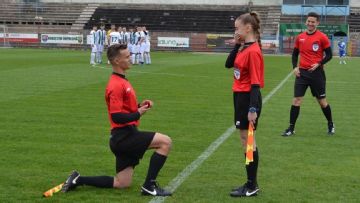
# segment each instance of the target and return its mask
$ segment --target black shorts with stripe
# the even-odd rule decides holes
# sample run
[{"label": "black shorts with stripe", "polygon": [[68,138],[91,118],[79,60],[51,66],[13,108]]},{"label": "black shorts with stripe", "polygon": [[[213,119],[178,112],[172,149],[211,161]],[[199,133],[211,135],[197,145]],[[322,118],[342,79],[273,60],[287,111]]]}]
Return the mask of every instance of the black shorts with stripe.
[{"label": "black shorts with stripe", "polygon": [[311,72],[307,70],[300,68],[300,77],[296,77],[294,87],[294,97],[303,97],[305,94],[308,87],[310,87],[313,96],[319,99],[325,98],[326,96],[326,78],[324,68],[320,67]]},{"label": "black shorts with stripe", "polygon": [[[235,92],[233,93],[234,105],[234,123],[237,129],[245,130],[248,129],[249,123],[248,119],[248,115],[250,103],[250,92]],[[258,120],[260,116],[261,112],[262,104],[262,98],[260,93],[259,95],[259,106],[257,109],[257,117],[256,122],[254,127],[256,128],[258,124]]]},{"label": "black shorts with stripe", "polygon": [[134,167],[139,164],[139,160],[141,159],[151,143],[155,135],[155,132],[151,132],[139,131],[136,126],[130,125],[132,126],[124,126],[126,127],[112,129],[110,138],[109,142],[110,148],[116,158],[116,173],[121,171],[130,166]]}]

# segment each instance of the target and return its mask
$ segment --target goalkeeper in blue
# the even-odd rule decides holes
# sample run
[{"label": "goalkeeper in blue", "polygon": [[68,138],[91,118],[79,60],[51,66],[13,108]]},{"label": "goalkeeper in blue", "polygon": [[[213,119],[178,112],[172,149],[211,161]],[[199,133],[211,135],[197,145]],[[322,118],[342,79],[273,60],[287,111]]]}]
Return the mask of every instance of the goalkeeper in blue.
[{"label": "goalkeeper in blue", "polygon": [[346,64],[345,58],[346,56],[346,43],[342,40],[340,40],[338,44],[339,54],[339,58],[340,62],[338,63],[342,64]]}]

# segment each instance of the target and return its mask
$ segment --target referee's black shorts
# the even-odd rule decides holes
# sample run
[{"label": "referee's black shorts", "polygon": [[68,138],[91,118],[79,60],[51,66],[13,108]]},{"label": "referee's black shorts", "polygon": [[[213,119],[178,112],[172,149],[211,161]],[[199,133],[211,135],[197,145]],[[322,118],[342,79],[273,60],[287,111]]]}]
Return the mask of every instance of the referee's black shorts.
[{"label": "referee's black shorts", "polygon": [[324,68],[320,67],[311,72],[307,70],[300,68],[300,77],[296,77],[295,81],[294,90],[294,97],[303,97],[305,94],[308,87],[310,87],[313,96],[319,99],[325,98],[326,96],[326,78]]},{"label": "referee's black shorts", "polygon": [[139,164],[139,160],[141,159],[151,143],[154,137],[155,132],[148,132],[138,131],[136,126],[130,125],[132,126],[124,126],[126,127],[112,129],[109,143],[111,151],[113,152],[116,158],[116,173],[121,171],[130,166],[134,167]]},{"label": "referee's black shorts", "polygon": [[[246,130],[247,130],[249,125],[248,116],[250,101],[250,92],[235,92],[233,93],[234,105],[234,122],[237,129]],[[262,98],[260,93],[259,96],[259,106],[257,109],[257,117],[256,122],[254,127],[256,129],[261,112],[262,104]]]}]

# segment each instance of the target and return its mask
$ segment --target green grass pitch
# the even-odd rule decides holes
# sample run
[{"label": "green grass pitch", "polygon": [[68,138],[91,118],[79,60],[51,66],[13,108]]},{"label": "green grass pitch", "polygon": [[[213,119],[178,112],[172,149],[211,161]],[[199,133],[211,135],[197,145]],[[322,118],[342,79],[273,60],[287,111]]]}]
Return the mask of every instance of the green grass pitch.
[{"label": "green grass pitch", "polygon": [[[76,169],[83,175],[115,175],[114,157],[108,147],[109,125],[104,97],[104,89],[111,71],[109,66],[95,67],[89,66],[90,53],[82,51],[31,49],[0,49],[0,202],[137,202],[148,202],[153,198],[140,196],[140,187],[145,177],[151,152],[147,152],[140,164],[135,170],[132,187],[126,190],[104,189],[89,187],[79,187],[73,192],[56,194],[49,199],[41,198],[42,192],[64,181],[72,170]],[[360,132],[359,121],[360,79],[359,58],[350,58],[347,65],[339,65],[337,57],[326,66],[327,80],[327,98],[331,105],[337,134],[332,137],[327,136],[326,122],[319,106],[308,91],[301,109],[294,137],[284,138],[279,136],[288,124],[294,77],[290,78],[264,105],[256,136],[260,154],[258,178],[261,191],[257,198],[235,199],[229,196],[230,189],[245,182],[244,156],[240,146],[239,133],[235,132],[196,170],[189,176],[165,202],[322,202],[360,202],[358,194],[360,187]],[[156,53],[152,54],[153,65],[148,66],[133,66],[128,73],[128,78],[136,90],[139,101],[148,98],[154,100],[155,106],[142,117],[140,129],[156,131],[169,135],[173,141],[172,151],[158,178],[161,185],[165,186],[204,151],[210,144],[231,126],[233,121],[232,86],[232,71],[224,68],[225,54],[175,53]],[[263,98],[291,72],[290,56],[265,56],[265,87],[262,91]]]}]

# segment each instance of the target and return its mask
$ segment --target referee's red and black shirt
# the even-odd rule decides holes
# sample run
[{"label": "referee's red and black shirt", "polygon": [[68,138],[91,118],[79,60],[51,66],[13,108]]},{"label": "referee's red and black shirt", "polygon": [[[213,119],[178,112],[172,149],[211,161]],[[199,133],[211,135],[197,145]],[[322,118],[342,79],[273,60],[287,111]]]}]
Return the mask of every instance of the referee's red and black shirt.
[{"label": "referee's red and black shirt", "polygon": [[299,67],[303,69],[310,69],[312,64],[320,63],[322,60],[324,56],[324,50],[329,47],[330,47],[330,42],[328,38],[325,34],[318,30],[311,34],[308,34],[306,31],[302,33],[301,33],[296,37],[294,47],[298,49],[299,49],[300,57],[300,62]]},{"label": "referee's red and black shirt", "polygon": [[260,88],[264,87],[264,63],[263,58],[259,44],[255,42],[241,51],[237,53],[234,63],[234,73],[233,92],[250,92],[251,86],[256,84],[260,86]]},{"label": "referee's red and black shirt", "polygon": [[105,94],[105,98],[108,110],[108,114],[111,126],[112,129],[126,126],[130,125],[134,125],[139,126],[139,120],[134,121],[122,124],[118,124],[113,122],[111,118],[111,113],[136,113],[138,110],[137,100],[135,92],[133,88],[129,82],[124,75],[113,73],[110,77],[109,81],[106,88]]}]

